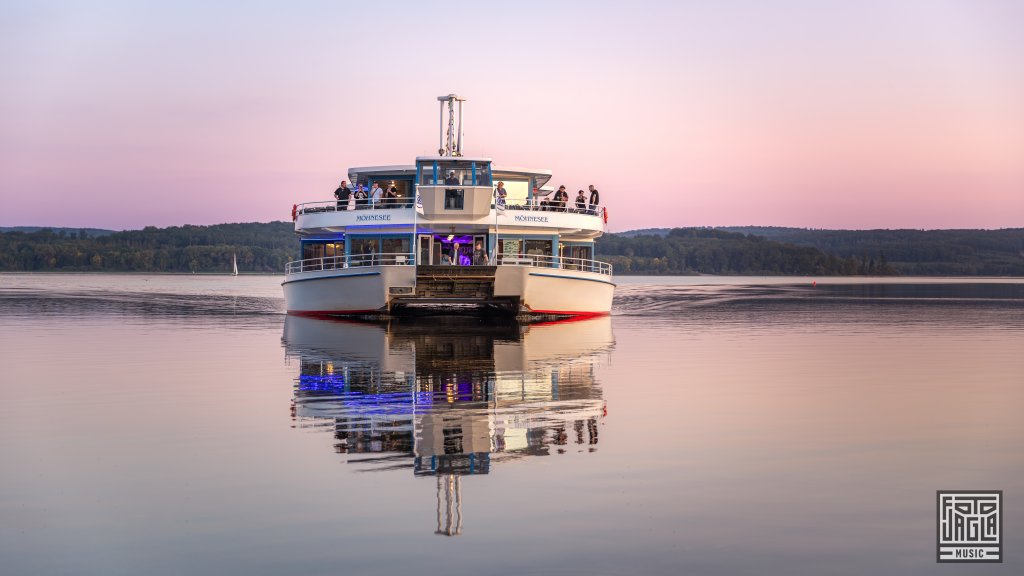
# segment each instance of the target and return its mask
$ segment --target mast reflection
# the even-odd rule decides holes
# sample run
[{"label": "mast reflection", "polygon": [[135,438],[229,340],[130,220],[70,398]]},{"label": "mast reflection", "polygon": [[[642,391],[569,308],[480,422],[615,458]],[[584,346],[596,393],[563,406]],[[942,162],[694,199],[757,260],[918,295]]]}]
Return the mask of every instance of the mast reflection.
[{"label": "mast reflection", "polygon": [[607,412],[594,369],[610,352],[614,344],[609,317],[527,325],[457,317],[445,318],[395,319],[386,324],[317,319],[289,316],[285,322],[284,343],[288,360],[299,362],[299,374],[294,387],[292,414],[296,427],[331,429],[337,441],[335,449],[363,471],[411,469],[414,475],[437,477],[437,534],[452,536],[462,533],[461,477],[491,473],[492,468],[533,456],[546,456],[570,451],[593,452],[598,445],[600,421]]}]

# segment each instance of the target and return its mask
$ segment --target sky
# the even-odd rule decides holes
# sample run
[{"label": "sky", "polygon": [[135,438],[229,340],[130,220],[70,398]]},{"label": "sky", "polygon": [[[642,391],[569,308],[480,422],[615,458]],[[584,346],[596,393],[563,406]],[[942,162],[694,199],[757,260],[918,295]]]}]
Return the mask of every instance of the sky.
[{"label": "sky", "polygon": [[576,2],[264,2],[6,1],[0,4],[0,226],[32,225],[134,229],[149,226],[288,220],[292,204],[328,199],[350,166],[411,164],[415,156],[437,153],[437,95],[465,95],[465,153],[493,158],[498,165],[546,168],[572,192],[593,183],[601,191],[612,231],[651,227],[757,225],[823,228],[1004,228],[1024,225],[1024,2],[984,0]]}]

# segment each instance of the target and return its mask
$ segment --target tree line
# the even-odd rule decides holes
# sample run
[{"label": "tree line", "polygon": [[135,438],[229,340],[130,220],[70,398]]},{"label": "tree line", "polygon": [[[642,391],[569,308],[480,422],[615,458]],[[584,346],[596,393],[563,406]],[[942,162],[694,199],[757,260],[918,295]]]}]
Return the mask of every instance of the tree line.
[{"label": "tree line", "polygon": [[898,273],[888,262],[884,253],[842,257],[826,253],[814,247],[799,246],[768,240],[758,236],[725,231],[711,228],[677,228],[660,233],[628,235],[614,234],[605,235],[596,242],[597,258],[612,263],[617,274],[708,274],[731,275],[894,275]]},{"label": "tree line", "polygon": [[[1024,229],[994,230],[870,230],[860,231],[753,227],[725,229],[707,228],[656,229],[605,235],[596,242],[596,258],[613,263],[618,274],[862,275],[1024,275]],[[120,232],[62,229],[0,231],[0,271],[217,272],[230,272],[232,257],[236,254],[241,272],[281,273],[286,262],[298,258],[298,245],[291,222],[271,222],[169,227]]]},{"label": "tree line", "polygon": [[144,229],[97,235],[88,230],[44,229],[32,232],[0,232],[0,271],[56,271],[164,272],[231,272],[233,256],[237,256],[239,270],[251,272],[282,272],[287,261],[295,259],[299,248],[291,222],[227,224],[208,226],[185,226],[162,228],[148,227]]}]

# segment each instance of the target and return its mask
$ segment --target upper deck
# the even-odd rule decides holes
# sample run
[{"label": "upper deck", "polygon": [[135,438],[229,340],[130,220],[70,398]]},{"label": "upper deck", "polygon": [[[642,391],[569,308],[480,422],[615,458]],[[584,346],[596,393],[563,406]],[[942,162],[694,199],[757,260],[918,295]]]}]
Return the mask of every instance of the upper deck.
[{"label": "upper deck", "polygon": [[[329,200],[297,204],[295,211],[295,231],[302,235],[315,234],[358,232],[361,228],[383,232],[411,232],[410,227],[450,228],[459,231],[488,229],[493,227],[532,234],[572,235],[581,238],[596,238],[605,232],[604,208],[598,206],[578,205],[572,195],[568,201],[557,203],[540,191],[552,176],[548,170],[494,167],[490,158],[454,157],[417,157],[415,165],[403,165],[351,168],[348,174],[351,182],[368,187],[375,183],[385,190],[395,189],[395,196],[375,203],[370,200]],[[499,200],[495,192],[500,182],[507,195]]]}]

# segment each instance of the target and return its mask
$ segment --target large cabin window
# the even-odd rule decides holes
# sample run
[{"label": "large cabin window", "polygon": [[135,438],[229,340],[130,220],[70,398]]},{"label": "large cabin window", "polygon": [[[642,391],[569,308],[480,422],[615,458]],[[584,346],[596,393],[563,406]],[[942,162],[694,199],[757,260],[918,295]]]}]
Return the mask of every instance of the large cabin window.
[{"label": "large cabin window", "polygon": [[444,206],[446,210],[461,210],[464,208],[465,190],[461,188],[450,188],[445,189]]}]

